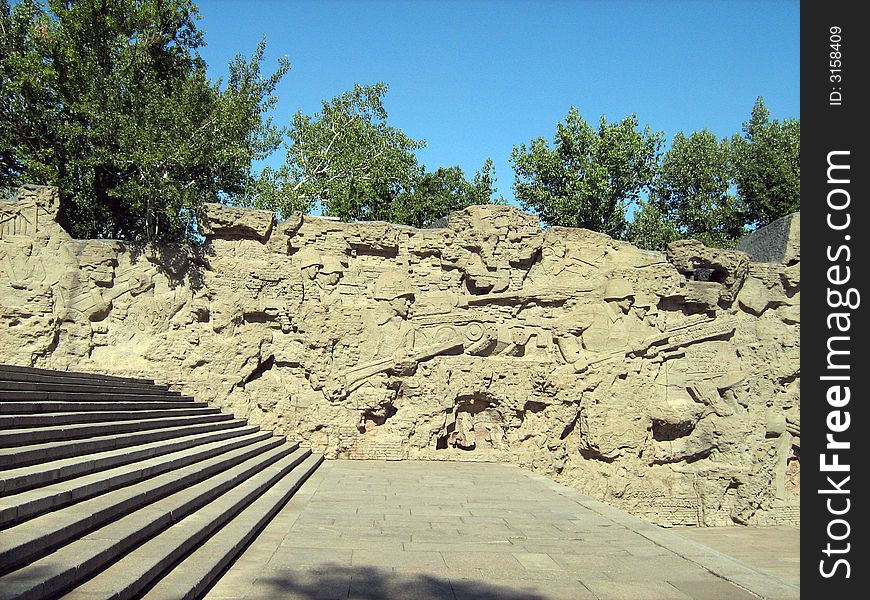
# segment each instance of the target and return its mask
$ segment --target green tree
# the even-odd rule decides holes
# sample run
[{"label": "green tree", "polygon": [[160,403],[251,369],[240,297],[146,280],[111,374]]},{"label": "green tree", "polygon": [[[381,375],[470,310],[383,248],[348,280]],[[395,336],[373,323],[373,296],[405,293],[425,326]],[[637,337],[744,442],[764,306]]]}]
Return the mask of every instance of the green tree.
[{"label": "green tree", "polygon": [[383,82],[368,86],[356,84],[354,89],[322,103],[321,111],[312,116],[297,112],[289,129],[289,145],[285,164],[280,169],[264,171],[257,193],[246,198],[247,204],[288,214],[296,210],[307,212],[318,207],[326,214],[346,221],[361,220],[381,220],[421,227],[426,226],[453,210],[475,203],[490,202],[494,178],[490,161],[469,183],[459,167],[440,168],[430,173],[418,164],[415,151],[425,146],[425,142],[412,139],[400,130],[389,125],[382,98],[389,88]]},{"label": "green tree", "polygon": [[649,199],[641,199],[631,221],[628,225],[627,232],[627,240],[638,247],[646,249],[664,251],[669,243],[675,240],[683,238],[672,222],[668,220],[658,203]]},{"label": "green tree", "polygon": [[660,132],[652,133],[648,125],[640,131],[637,116],[633,115],[615,123],[608,123],[603,115],[596,130],[583,119],[576,107],[572,107],[564,122],[558,123],[552,148],[543,137],[532,140],[528,147],[524,144],[513,148],[512,161],[516,174],[514,187],[517,198],[525,208],[536,211],[547,224],[587,228],[607,234],[617,239],[623,239],[627,231],[626,208],[640,199],[642,191],[649,187],[655,173],[663,136]]},{"label": "green tree", "polygon": [[141,241],[174,241],[192,237],[196,210],[202,203],[244,193],[254,182],[250,168],[252,160],[265,157],[280,144],[281,131],[261,116],[277,101],[272,91],[290,66],[284,58],[275,74],[264,77],[260,70],[265,44],[261,43],[250,61],[240,56],[230,65],[227,84],[209,82],[197,49],[205,43],[195,24],[199,12],[191,0],[82,0],[78,2],[23,0],[10,8],[8,0],[0,0],[0,169],[0,184],[8,186],[26,182],[57,185],[61,192],[62,209],[73,235],[80,237],[107,237]]},{"label": "green tree", "polygon": [[[652,186],[649,202],[643,204],[634,217],[638,225],[632,227],[630,237],[636,245],[662,250],[669,237],[698,239],[707,245],[719,247],[732,247],[744,233],[745,207],[731,192],[732,180],[731,149],[728,140],[718,140],[714,134],[705,129],[687,137],[682,133],[676,134],[671,146],[664,155],[657,175]],[[655,223],[658,218],[663,232],[654,232]]]},{"label": "green tree", "polygon": [[383,82],[370,86],[355,85],[354,89],[323,103],[321,113],[312,116],[297,112],[289,129],[290,144],[287,155],[287,174],[292,182],[292,199],[311,208],[320,203],[325,214],[345,220],[386,220],[393,196],[414,177],[418,168],[414,151],[425,146],[424,142],[414,140],[401,131],[387,124],[387,114],[381,98],[389,89]]},{"label": "green tree", "polygon": [[488,159],[480,171],[476,173],[471,182],[467,180],[463,171],[457,166],[447,168],[441,167],[433,172],[427,172],[422,167],[409,189],[402,190],[396,197],[390,208],[387,220],[421,228],[430,226],[440,218],[471,205],[493,203],[495,177],[493,163]]},{"label": "green tree", "polygon": [[759,97],[754,105],[750,119],[743,125],[743,135],[735,135],[732,142],[737,190],[748,211],[747,219],[751,225],[762,226],[800,209],[800,120],[790,118],[783,121],[772,120],[763,98]]}]

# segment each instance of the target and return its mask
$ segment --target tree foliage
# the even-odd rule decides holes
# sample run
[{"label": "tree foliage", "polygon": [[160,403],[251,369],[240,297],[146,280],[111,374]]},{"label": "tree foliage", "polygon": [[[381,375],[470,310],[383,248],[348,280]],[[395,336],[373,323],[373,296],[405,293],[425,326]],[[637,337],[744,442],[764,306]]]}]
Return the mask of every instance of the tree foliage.
[{"label": "tree foliage", "polygon": [[[573,106],[564,121],[558,124],[552,144],[540,137],[514,148],[511,159],[516,173],[514,188],[518,200],[527,209],[537,212],[546,224],[588,228],[653,249],[663,249],[671,240],[692,237],[708,245],[729,248],[750,230],[800,209],[800,129],[798,120],[773,121],[760,97],[744,127],[744,134],[721,140],[706,129],[688,136],[678,132],[666,153],[661,156],[663,133],[653,133],[648,126],[640,130],[636,115],[609,125],[603,116],[597,130],[584,120]],[[635,208],[632,221],[628,223],[626,213],[629,207]]]},{"label": "tree foliage", "polygon": [[608,123],[602,115],[597,130],[584,120],[576,108],[572,106],[564,122],[558,123],[552,147],[541,137],[514,148],[511,159],[516,172],[514,188],[517,198],[525,208],[536,211],[547,224],[552,225],[589,228],[623,240],[627,231],[626,208],[638,200],[643,190],[648,187],[655,172],[663,137],[662,133],[653,133],[648,125],[640,131],[637,116],[633,115],[615,123]]},{"label": "tree foliage", "polygon": [[205,43],[194,22],[199,13],[191,0],[83,0],[76,2],[23,0],[11,8],[7,0],[0,1],[0,186],[27,182],[56,185],[61,189],[62,208],[73,234],[80,237],[108,237],[132,240],[173,241],[191,237],[196,208],[205,202],[243,193],[252,183],[251,162],[272,152],[280,144],[281,131],[261,116],[275,103],[274,88],[289,68],[285,58],[272,76],[260,73],[265,44],[261,42],[250,61],[239,55],[230,66],[227,84],[210,82],[197,49]]},{"label": "tree foliage", "polygon": [[670,148],[664,156],[648,201],[643,203],[630,228],[630,240],[643,247],[661,249],[672,239],[692,237],[712,246],[730,248],[749,231],[800,209],[800,126],[798,120],[772,121],[762,98],[758,98],[742,135],[720,141],[706,129],[686,137],[682,132],[676,135]]},{"label": "tree foliage", "polygon": [[644,249],[664,251],[670,242],[683,238],[678,229],[673,222],[667,219],[666,215],[658,203],[649,199],[641,199],[631,221],[628,225],[627,239],[633,244]]},{"label": "tree foliage", "polygon": [[424,142],[415,140],[388,124],[382,97],[388,89],[385,84],[379,83],[372,86],[355,85],[354,89],[323,103],[321,112],[313,116],[297,113],[289,130],[290,143],[287,158],[287,166],[297,194],[310,206],[316,202],[322,205],[325,213],[346,220],[385,220],[392,200],[400,188],[413,179],[417,166],[414,150],[425,146]]},{"label": "tree foliage", "polygon": [[[387,123],[386,84],[363,85],[325,102],[315,115],[296,113],[285,130],[264,117],[277,101],[273,91],[290,66],[285,57],[273,75],[261,72],[265,46],[262,41],[249,60],[240,55],[230,64],[227,81],[210,82],[198,50],[205,42],[196,27],[197,9],[192,0],[38,0],[0,1],[0,190],[26,182],[56,185],[61,190],[62,211],[74,236],[107,237],[139,241],[192,240],[196,210],[203,202],[222,201],[273,209],[283,214],[316,209],[344,220],[385,220],[425,228],[451,211],[494,201],[494,167],[489,159],[470,180],[457,166],[425,170],[415,152],[426,145]],[[609,124],[603,115],[594,127],[573,106],[550,142],[540,137],[512,149],[516,197],[525,208],[538,212],[546,224],[588,228],[657,249],[676,237],[694,237],[710,245],[729,246],[746,231],[800,209],[800,127],[798,119],[773,120],[759,97],[741,135],[722,141],[706,130],[687,136],[679,133],[667,153],[661,157],[663,134],[639,125],[636,115]],[[286,163],[253,176],[250,166],[286,143]],[[626,218],[629,207],[636,207],[632,223]]]},{"label": "tree foliage", "polygon": [[492,160],[487,160],[481,170],[476,173],[470,183],[467,179],[462,169],[456,166],[446,168],[442,166],[433,172],[427,172],[421,166],[415,179],[410,186],[399,193],[390,207],[386,220],[418,227],[429,227],[439,219],[454,211],[460,210],[474,204],[488,204],[496,202],[492,198],[495,192],[494,188],[495,178]]},{"label": "tree foliage", "polygon": [[289,141],[286,163],[280,169],[266,171],[258,195],[247,199],[249,204],[287,214],[295,210],[306,212],[319,207],[325,214],[347,221],[360,220],[379,220],[424,227],[450,212],[475,203],[489,203],[494,192],[491,160],[469,183],[459,167],[440,168],[430,173],[419,165],[414,151],[425,146],[425,142],[415,140],[388,123],[382,98],[389,88],[383,82],[368,86],[356,84],[354,89],[322,103],[321,111],[315,115],[295,114],[288,132]]},{"label": "tree foliage", "polygon": [[735,171],[735,182],[740,195],[748,210],[748,220],[753,225],[762,226],[800,209],[800,123],[798,119],[772,120],[762,97],[758,97],[749,120],[743,124],[743,136],[735,135],[733,139],[733,156]]},{"label": "tree foliage", "polygon": [[[649,201],[643,204],[635,217],[637,224],[632,226],[630,237],[634,243],[647,248],[663,249],[667,242],[679,238],[694,238],[710,246],[733,247],[737,240],[744,235],[745,207],[731,191],[732,175],[731,147],[728,140],[718,140],[714,134],[705,129],[686,137],[682,132],[675,135],[671,146],[664,155],[652,187]],[[656,220],[660,221],[661,231],[654,231]]]}]

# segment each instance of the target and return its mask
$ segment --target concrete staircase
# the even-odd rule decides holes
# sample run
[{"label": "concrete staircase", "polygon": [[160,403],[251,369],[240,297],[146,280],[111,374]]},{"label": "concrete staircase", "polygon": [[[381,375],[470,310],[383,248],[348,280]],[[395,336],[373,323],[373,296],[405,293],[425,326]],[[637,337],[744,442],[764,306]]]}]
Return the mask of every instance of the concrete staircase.
[{"label": "concrete staircase", "polygon": [[200,596],[269,521],[322,461],[323,457],[214,408],[148,380],[0,365],[0,599],[61,598],[80,600],[146,598],[181,600]]}]

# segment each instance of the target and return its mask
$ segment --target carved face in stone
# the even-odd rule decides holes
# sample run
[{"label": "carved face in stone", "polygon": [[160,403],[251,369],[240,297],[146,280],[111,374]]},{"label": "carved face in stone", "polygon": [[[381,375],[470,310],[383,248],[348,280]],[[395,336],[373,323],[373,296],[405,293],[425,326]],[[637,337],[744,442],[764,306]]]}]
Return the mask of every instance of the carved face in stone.
[{"label": "carved face in stone", "polygon": [[308,279],[313,281],[317,276],[320,270],[320,265],[310,265],[302,268],[302,272]]},{"label": "carved face in stone", "polygon": [[623,314],[627,314],[629,310],[634,302],[634,291],[631,284],[628,280],[621,278],[615,278],[607,282],[604,297],[605,301],[612,303],[619,307]]},{"label": "carved face in stone", "polygon": [[317,280],[322,286],[331,288],[337,285],[343,274],[343,266],[339,260],[331,256],[328,256],[323,259],[323,264],[317,275]]},{"label": "carved face in stone", "polygon": [[339,273],[329,273],[321,272],[318,280],[322,282],[325,286],[333,287],[338,284],[341,274]]},{"label": "carved face in stone", "polygon": [[389,301],[391,310],[398,316],[404,319],[408,316],[413,299],[413,296],[409,295],[404,295],[395,298]]},{"label": "carved face in stone", "polygon": [[615,303],[620,309],[624,314],[627,314],[632,305],[634,301],[633,297],[627,296],[628,297],[621,298],[614,300]]},{"label": "carved face in stone", "polygon": [[294,259],[297,263],[301,271],[307,279],[313,281],[324,266],[324,262],[319,252],[310,247],[303,247],[294,255]]}]

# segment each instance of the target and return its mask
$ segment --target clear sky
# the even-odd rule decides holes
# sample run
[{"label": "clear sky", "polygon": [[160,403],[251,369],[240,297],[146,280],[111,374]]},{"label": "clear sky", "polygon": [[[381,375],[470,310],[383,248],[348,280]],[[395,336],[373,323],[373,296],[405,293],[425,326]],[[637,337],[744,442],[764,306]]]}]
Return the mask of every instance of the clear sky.
[{"label": "clear sky", "polygon": [[[602,114],[615,121],[636,112],[640,121],[668,135],[707,128],[722,137],[739,132],[757,97],[762,95],[774,118],[799,118],[799,2],[731,0],[703,1],[381,0],[200,0],[200,26],[208,45],[201,52],[214,79],[227,73],[227,64],[238,51],[249,57],[263,35],[267,41],[266,68],[274,72],[279,57],[287,54],[293,67],[277,89],[280,100],[273,119],[286,125],[297,110],[311,114],[319,110],[321,101],[338,95],[359,83],[386,82],[391,88],[385,99],[390,124],[427,143],[417,156],[429,169],[459,164],[470,178],[488,157],[495,161],[498,193],[512,200],[513,171],[509,159],[513,147],[539,136],[551,139],[557,124],[574,104],[588,121],[596,123]],[[283,162],[283,152],[267,161],[274,166]]]}]

